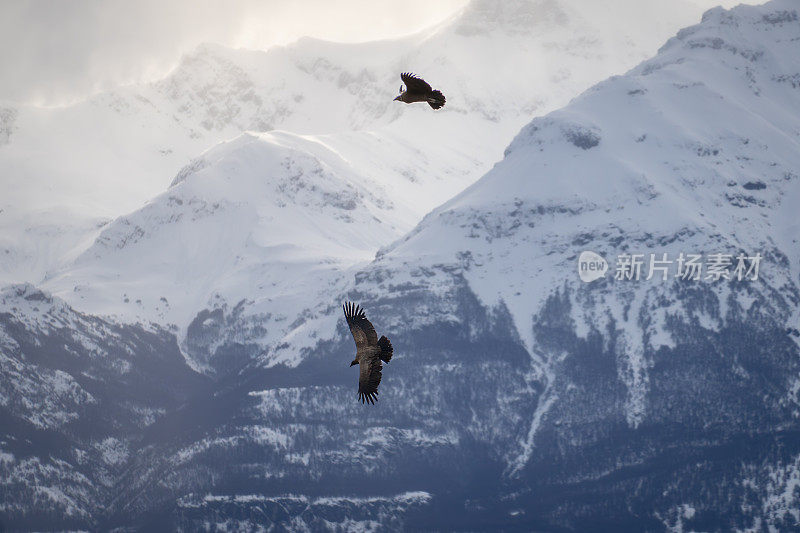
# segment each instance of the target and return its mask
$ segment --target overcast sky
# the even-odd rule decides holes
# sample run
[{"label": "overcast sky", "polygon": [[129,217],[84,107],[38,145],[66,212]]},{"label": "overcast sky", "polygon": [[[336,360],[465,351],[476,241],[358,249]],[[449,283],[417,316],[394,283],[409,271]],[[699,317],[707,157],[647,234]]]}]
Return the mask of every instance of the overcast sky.
[{"label": "overcast sky", "polygon": [[62,104],[119,84],[160,78],[177,62],[181,55],[204,41],[239,47],[264,49],[275,44],[285,44],[305,35],[341,41],[358,41],[408,34],[446,18],[465,4],[464,0],[108,0],[0,0],[0,100],[46,104]]}]

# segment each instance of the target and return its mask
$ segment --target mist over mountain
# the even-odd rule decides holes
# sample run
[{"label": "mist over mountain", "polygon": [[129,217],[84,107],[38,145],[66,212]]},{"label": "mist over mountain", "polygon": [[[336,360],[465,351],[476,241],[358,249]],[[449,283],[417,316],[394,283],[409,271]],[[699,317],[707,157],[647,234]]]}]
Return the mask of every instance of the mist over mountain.
[{"label": "mist over mountain", "polygon": [[[426,132],[444,152],[457,152],[444,158],[430,158],[435,166],[418,170],[413,163],[401,170],[420,180],[447,171],[454,175],[436,195],[421,195],[424,203],[397,236],[410,229],[420,216],[476,180],[498,159],[514,134],[533,116],[558,108],[587,87],[644,59],[680,27],[696,20],[701,10],[696,2],[653,2],[644,10],[633,0],[617,0],[612,7],[627,16],[613,17],[577,1],[496,3],[495,12],[485,12],[492,3],[474,3],[438,26],[404,38],[369,43],[334,43],[308,38],[263,52],[205,44],[185,56],[169,75],[153,83],[122,87],[65,107],[35,107],[0,102],[0,179],[5,193],[0,201],[0,248],[8,259],[0,264],[0,281],[38,283],[50,271],[66,264],[98,234],[97,226],[134,211],[165,190],[180,170],[206,150],[245,131],[285,130],[298,134],[331,134],[346,153],[358,152],[368,144],[375,159],[396,158],[410,162],[419,159],[419,132]],[[449,104],[435,116],[391,101],[400,83],[399,72],[413,70],[446,88]],[[513,14],[522,11],[534,13],[528,33],[519,30],[525,23]],[[392,181],[379,164],[369,169],[379,183]],[[51,219],[59,219],[70,231],[47,230]],[[561,13],[558,24],[543,23],[554,9]],[[375,152],[376,136],[384,141],[380,158]],[[483,32],[467,31],[478,24]]]},{"label": "mist over mountain", "polygon": [[[307,41],[265,53],[202,47],[165,80],[147,88],[174,103],[170,131],[187,131],[185,149],[230,137],[193,157],[143,206],[90,231],[64,224],[56,229],[80,245],[53,247],[42,283],[8,285],[0,294],[0,522],[11,529],[350,530],[398,529],[591,531],[789,531],[800,527],[800,251],[795,210],[800,194],[800,16],[793,0],[773,0],[761,6],[711,9],[635,67],[636,48],[617,56],[628,38],[576,2],[538,1],[532,18],[527,2],[472,2],[460,15],[420,36],[366,46]],[[344,300],[360,301],[376,328],[390,336],[396,355],[384,369],[379,402],[367,409],[356,401],[356,373],[348,367],[354,347],[339,307]],[[391,82],[409,61],[448,96],[443,112],[392,103]],[[760,260],[758,276],[680,278],[678,256],[724,254]],[[561,62],[570,75],[536,84],[534,71],[515,67],[545,56]],[[579,256],[588,251],[608,261],[609,271],[588,284],[579,277]],[[485,80],[480,73],[496,50],[507,50],[509,72]],[[577,93],[609,63],[622,57],[634,67]],[[644,259],[639,280],[619,275],[619,264],[636,253]],[[148,125],[147,104],[133,96],[139,108],[129,116]],[[666,274],[647,272],[655,258],[670,258]],[[296,80],[270,81],[269,72],[293,72]],[[320,94],[336,103],[319,109]]]}]

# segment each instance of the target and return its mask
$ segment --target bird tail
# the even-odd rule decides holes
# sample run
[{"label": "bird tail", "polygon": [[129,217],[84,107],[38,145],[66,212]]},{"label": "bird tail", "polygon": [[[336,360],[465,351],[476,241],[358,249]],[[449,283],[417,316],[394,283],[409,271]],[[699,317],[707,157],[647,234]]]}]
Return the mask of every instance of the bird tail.
[{"label": "bird tail", "polygon": [[439,109],[445,105],[446,100],[443,94],[438,90],[433,90],[430,97],[428,97],[428,102],[430,106],[434,109]]},{"label": "bird tail", "polygon": [[382,336],[378,341],[378,345],[381,351],[380,354],[380,359],[387,363],[391,360],[393,353],[393,348],[389,340],[386,336]]}]

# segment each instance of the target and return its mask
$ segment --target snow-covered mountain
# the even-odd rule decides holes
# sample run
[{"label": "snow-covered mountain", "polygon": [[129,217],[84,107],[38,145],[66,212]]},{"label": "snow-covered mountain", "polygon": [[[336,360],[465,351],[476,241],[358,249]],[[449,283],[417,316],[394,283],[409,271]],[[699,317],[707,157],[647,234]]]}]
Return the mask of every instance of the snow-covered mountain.
[{"label": "snow-covered mountain", "polygon": [[[50,274],[43,285],[83,311],[111,315],[128,322],[149,321],[177,326],[183,346],[195,367],[206,367],[210,353],[194,354],[187,336],[190,324],[210,310],[241,309],[239,304],[248,303],[250,326],[236,331],[236,341],[254,345],[256,351],[286,343],[285,335],[293,335],[295,316],[312,313],[308,307],[339,292],[352,266],[370,261],[378,248],[396,239],[437,204],[447,199],[453,187],[466,188],[472,175],[463,168],[481,168],[486,138],[496,130],[489,128],[474,135],[456,150],[451,146],[440,146],[432,132],[421,132],[416,141],[427,149],[397,138],[356,133],[326,136],[302,136],[285,132],[242,135],[203,154],[178,173],[169,189],[144,207],[107,225],[92,244],[65,267]],[[290,342],[285,353],[295,355],[298,346]],[[268,320],[273,323],[266,331],[262,323]],[[460,116],[450,124],[466,123]],[[418,124],[432,119],[419,116]]]},{"label": "snow-covered mountain", "polygon": [[[213,468],[215,454],[244,455],[239,467],[223,469],[231,484],[187,508],[180,502],[175,515],[182,524],[200,524],[211,517],[235,516],[246,524],[251,516],[274,509],[292,486],[344,486],[350,495],[362,494],[356,482],[365,477],[386,491],[420,490],[432,496],[427,507],[406,515],[407,527],[478,528],[498,527],[551,530],[792,530],[798,527],[796,486],[800,461],[800,355],[797,220],[792,213],[800,191],[800,98],[795,81],[800,71],[800,21],[795,3],[785,0],[763,6],[709,11],[700,24],[682,31],[655,56],[627,74],[599,84],[561,110],[533,121],[520,132],[498,165],[474,185],[426,217],[414,231],[382,251],[370,266],[359,270],[344,297],[370,303],[367,310],[381,332],[390,331],[398,357],[386,368],[379,408],[365,412],[346,403],[354,387],[333,371],[353,348],[340,320],[337,336],[310,349],[295,370],[266,370],[237,411],[243,419],[224,433],[238,435],[257,422],[281,432],[286,440],[253,449],[251,440],[221,442],[217,428],[203,440],[171,450],[200,449],[202,466]],[[674,263],[667,279],[614,280],[616,256],[635,253],[677,258],[681,254],[762,255],[758,279],[676,280]],[[604,280],[585,283],[578,277],[578,259],[582,251],[595,251],[613,263]],[[182,480],[197,468],[181,464]],[[245,471],[257,456],[259,468]]]},{"label": "snow-covered mountain", "polygon": [[[513,428],[493,449],[506,477],[524,479],[525,488],[501,505],[535,510],[548,526],[584,529],[587,523],[621,513],[616,528],[637,516],[652,528],[725,529],[757,527],[797,528],[797,482],[800,369],[800,254],[795,207],[800,195],[800,96],[796,82],[800,67],[800,23],[795,2],[773,1],[764,6],[708,11],[701,24],[683,30],[653,57],[625,75],[598,84],[563,109],[532,121],[512,142],[503,161],[477,183],[427,216],[415,230],[383,251],[371,266],[358,273],[350,296],[372,303],[383,329],[406,332],[414,363],[438,379],[422,379],[418,368],[394,382],[409,403],[472,372],[484,373],[457,341],[476,347],[492,337],[480,325],[493,319],[513,328],[508,338],[531,356],[520,364],[514,350],[485,349],[488,366],[505,375],[509,390],[497,390],[491,401],[497,412],[488,428],[473,420],[472,430],[493,444],[495,427]],[[682,253],[717,254],[762,256],[758,280],[684,280],[675,278],[677,264],[671,264],[668,279],[644,280],[649,253],[660,259],[665,252],[674,262]],[[578,260],[582,251],[594,251],[612,262],[612,271],[603,279],[584,284],[578,277]],[[613,265],[620,255],[637,253],[647,257],[641,281],[615,279]],[[442,348],[435,358],[415,338]],[[450,342],[431,340],[432,331],[446,332]],[[601,494],[605,504],[591,502]]]},{"label": "snow-covered mountain", "polygon": [[[284,127],[306,135],[272,133],[255,139],[251,133],[209,151],[175,174],[188,178],[151,200],[146,206],[107,225],[89,250],[48,274],[44,287],[83,311],[176,325],[184,339],[192,321],[207,309],[234,309],[243,301],[253,302],[251,320],[262,324],[278,301],[287,311],[280,316],[314,315],[310,294],[328,294],[341,283],[343,271],[373,257],[376,250],[405,234],[426,214],[488,170],[512,136],[534,113],[562,104],[596,79],[634,63],[651,44],[654,33],[643,32],[630,21],[671,12],[653,26],[662,29],[686,7],[658,3],[642,14],[630,1],[614,5],[632,16],[612,22],[580,3],[527,1],[514,3],[473,2],[454,18],[424,33],[396,41],[340,45],[310,40],[268,52],[233,51],[207,45],[188,58],[165,80],[145,89],[156,109],[173,109],[174,122],[202,140],[251,128]],[[408,65],[437,74],[433,85],[447,87],[449,104],[438,114],[423,106],[404,106],[392,100],[393,79]],[[286,345],[285,355],[273,354],[272,360],[283,360],[302,347],[284,337],[299,334],[288,320],[265,336],[259,326],[236,341],[254,345],[253,352],[264,352],[269,346]],[[317,166],[334,186],[304,189],[300,197],[290,191],[314,181]],[[341,205],[317,209],[341,193]],[[193,364],[203,366],[210,354],[199,354]],[[267,103],[291,110],[284,112],[266,109]],[[202,224],[193,213],[198,206],[204,211]],[[142,109],[132,114],[142,121],[148,114]],[[208,213],[205,204],[223,206]],[[191,358],[189,340],[181,343]],[[502,64],[490,59],[503,52]],[[356,241],[343,237],[357,231]],[[195,192],[197,181],[207,182]]]},{"label": "snow-covered mountain", "polygon": [[[392,285],[415,284],[416,271],[427,271],[425,285],[440,278],[466,284],[485,306],[507,308],[527,349],[537,352],[535,321],[553,297],[567,298],[577,337],[617,329],[622,343],[618,356],[630,399],[626,416],[632,425],[640,422],[652,364],[642,353],[654,354],[661,347],[674,348],[680,338],[670,331],[670,320],[709,319],[686,308],[675,294],[697,290],[720,305],[706,326],[718,332],[728,320],[745,318],[750,313],[768,313],[782,328],[797,323],[800,270],[796,206],[800,196],[800,94],[797,90],[799,26],[789,3],[771,2],[768,9],[742,6],[730,12],[719,9],[707,12],[701,25],[684,29],[653,57],[628,73],[596,85],[565,108],[530,122],[510,144],[501,163],[466,191],[432,212],[414,231],[379,253],[379,259],[360,275],[366,280],[390,279]],[[673,279],[678,265],[672,263],[670,279],[645,280],[650,253],[676,261],[680,254],[731,254],[732,271],[739,253],[763,256],[757,283],[684,282]],[[617,280],[611,271],[604,280],[584,286],[577,276],[578,256],[584,249],[598,253],[612,262],[624,254],[644,254],[643,281]],[[379,282],[373,290],[376,297],[389,287]]]},{"label": "snow-covered mountain", "polygon": [[208,380],[193,372],[185,363],[172,334],[156,326],[148,328],[116,324],[75,312],[64,303],[29,285],[5,287],[0,294],[0,492],[0,528],[40,530],[53,528],[79,528],[95,522],[116,494],[115,487],[124,473],[132,452],[131,445],[139,439],[142,431],[168,412],[173,411],[209,384]]},{"label": "snow-covered mountain", "polygon": [[[540,424],[549,423],[555,435],[571,432],[565,416],[577,408],[567,406],[584,385],[568,374],[594,356],[621,394],[606,396],[607,405],[583,406],[589,412],[617,417],[633,429],[666,416],[662,386],[672,389],[687,366],[705,369],[694,386],[707,388],[724,377],[703,368],[713,364],[727,367],[732,383],[721,383],[718,395],[726,395],[725,387],[749,389],[762,410],[796,426],[798,375],[797,335],[800,265],[795,206],[800,196],[800,94],[797,90],[799,25],[794,3],[775,1],[764,6],[707,11],[702,24],[683,30],[655,56],[626,74],[597,85],[563,109],[532,121],[511,143],[502,162],[470,188],[431,213],[414,231],[381,252],[377,261],[356,276],[355,294],[366,300],[469,291],[486,308],[509,313],[521,342],[534,358],[535,375],[545,389],[532,429],[507,467],[514,473],[531,461]],[[709,280],[705,271],[699,281],[675,279],[679,254],[732,254],[731,273],[739,253],[763,256],[757,281]],[[588,249],[612,261],[626,254],[642,253],[645,258],[641,281],[616,279],[613,269],[605,278],[586,285],[578,279],[578,255]],[[673,260],[668,279],[645,280],[650,253]],[[732,407],[714,398],[708,408],[719,409],[713,423],[726,423]],[[455,313],[450,299],[429,300],[444,320]],[[403,313],[390,326],[408,328],[414,317]],[[713,339],[712,345],[696,353],[698,336]],[[732,431],[741,431],[749,422],[738,417]],[[731,345],[735,331],[748,332]],[[703,400],[687,387],[692,402]]]},{"label": "snow-covered mountain", "polygon": [[[0,519],[12,528],[179,529],[488,529],[566,531],[794,530],[800,527],[800,330],[800,255],[794,206],[800,197],[800,14],[794,0],[773,0],[763,6],[711,10],[632,71],[597,84],[563,108],[533,120],[520,131],[493,169],[370,259],[369,248],[409,223],[416,197],[434,190],[433,180],[420,180],[402,197],[400,165],[386,164],[391,179],[375,182],[368,167],[379,150],[349,151],[338,135],[247,134],[203,154],[148,206],[110,224],[84,253],[47,283],[78,286],[69,297],[122,315],[138,302],[117,300],[125,279],[114,279],[115,271],[134,273],[130,295],[186,291],[186,307],[163,301],[163,320],[191,320],[171,333],[158,325],[125,325],[91,317],[27,285],[5,289],[0,315],[4,365],[20,385],[0,402],[0,417],[16,424],[0,435],[0,468],[6,483]],[[380,333],[391,337],[396,356],[385,368],[379,403],[367,408],[355,402],[356,372],[347,367],[354,348],[338,307],[344,298],[361,302]],[[761,255],[757,279],[676,279],[679,254],[732,254]],[[615,279],[625,254],[644,254],[643,277],[653,254],[672,258],[666,279]],[[601,280],[581,282],[578,261],[586,250],[606,258],[611,268]],[[168,367],[171,381],[143,391],[138,377],[152,364]],[[32,426],[48,432],[48,440],[21,436]],[[83,353],[111,353],[107,367]],[[127,403],[103,395],[110,390],[131,395]],[[146,272],[170,273],[173,287]],[[75,420],[96,429],[81,434]],[[121,429],[107,421],[133,421]],[[89,358],[89,369],[71,361]]]},{"label": "snow-covered mountain", "polygon": [[[702,2],[656,1],[643,10],[635,0],[615,0],[610,7],[626,16],[609,17],[605,11],[576,0],[547,1],[519,0],[512,2],[474,2],[439,26],[405,38],[380,42],[341,44],[308,39],[266,51],[235,50],[206,44],[186,56],[166,78],[150,84],[124,87],[67,107],[47,108],[6,103],[0,106],[0,184],[5,192],[0,202],[0,247],[9,256],[0,265],[0,278],[4,283],[26,281],[38,284],[45,273],[72,259],[71,251],[97,235],[96,223],[129,213],[165,190],[178,171],[206,149],[248,131],[286,130],[299,134],[343,133],[341,144],[375,148],[374,137],[384,139],[384,150],[373,153],[378,161],[391,156],[412,162],[423,148],[417,133],[424,129],[445,152],[481,146],[470,158],[453,159],[449,164],[462,179],[452,181],[446,196],[435,196],[428,209],[445,200],[482,175],[498,158],[516,131],[534,115],[558,108],[588,86],[649,56],[664,39],[699,16]],[[413,69],[444,90],[449,102],[433,122],[418,123],[422,111],[393,102],[400,72]],[[63,223],[69,228],[88,228],[84,233],[48,231],[31,223],[31,213],[48,215],[55,209],[68,214]],[[479,135],[480,143],[470,143],[470,132]],[[34,245],[24,232],[38,234]]]}]

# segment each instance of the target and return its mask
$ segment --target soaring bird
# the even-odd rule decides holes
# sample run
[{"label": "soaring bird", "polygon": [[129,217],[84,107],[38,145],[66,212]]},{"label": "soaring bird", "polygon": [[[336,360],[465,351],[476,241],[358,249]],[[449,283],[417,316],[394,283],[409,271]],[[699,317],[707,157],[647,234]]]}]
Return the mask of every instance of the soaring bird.
[{"label": "soaring bird", "polygon": [[374,405],[378,393],[377,389],[380,383],[382,375],[382,361],[387,363],[391,360],[393,353],[392,345],[386,336],[377,337],[374,327],[366,317],[364,311],[356,304],[348,302],[343,305],[345,317],[350,330],[355,342],[357,351],[355,358],[351,363],[351,367],[359,363],[360,368],[358,398],[363,403],[367,402]]},{"label": "soaring bird", "polygon": [[407,103],[422,102],[427,102],[434,109],[439,109],[445,105],[446,100],[443,94],[438,90],[433,90],[429,84],[422,79],[411,73],[401,73],[401,79],[407,88],[404,92],[401,85],[401,94],[393,100]]}]

